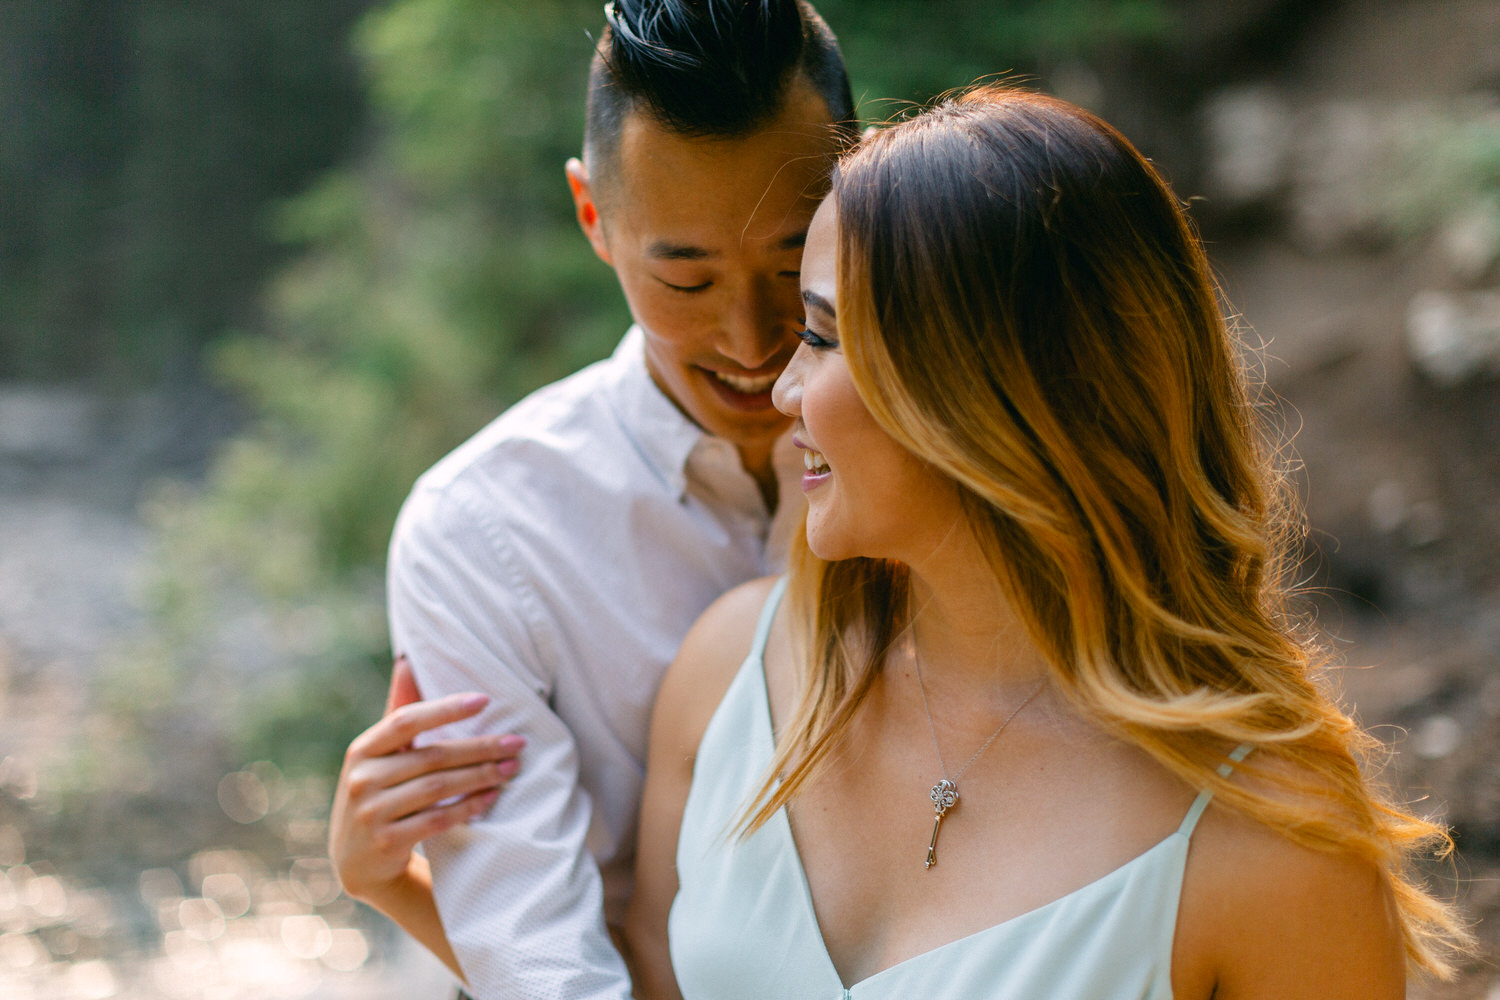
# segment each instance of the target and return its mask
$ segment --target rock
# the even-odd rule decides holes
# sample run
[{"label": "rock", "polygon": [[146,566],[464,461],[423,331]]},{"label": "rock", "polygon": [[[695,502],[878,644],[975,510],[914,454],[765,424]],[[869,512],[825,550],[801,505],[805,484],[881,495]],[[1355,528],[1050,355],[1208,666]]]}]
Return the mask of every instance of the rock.
[{"label": "rock", "polygon": [[1413,732],[1411,738],[1411,746],[1416,754],[1425,759],[1442,759],[1452,754],[1463,743],[1463,728],[1457,721],[1448,715],[1439,714],[1427,717]]},{"label": "rock", "polygon": [[1322,252],[1345,245],[1358,243],[1384,234],[1383,206],[1374,191],[1393,155],[1393,137],[1401,132],[1395,116],[1386,110],[1353,100],[1330,100],[1299,113],[1293,142],[1289,200],[1291,234],[1298,245],[1311,252]]},{"label": "rock", "polygon": [[1065,60],[1055,67],[1049,76],[1050,91],[1058,97],[1101,114],[1104,109],[1107,92],[1104,82],[1091,67],[1079,60]]},{"label": "rock", "polygon": [[1222,91],[1209,99],[1202,112],[1208,158],[1206,180],[1210,193],[1230,209],[1265,202],[1282,193],[1287,181],[1294,121],[1291,107],[1275,88],[1268,85],[1246,85]]},{"label": "rock", "polygon": [[1408,305],[1406,323],[1408,353],[1417,369],[1440,386],[1451,386],[1483,374],[1500,374],[1500,291],[1461,293],[1426,290],[1415,295]]},{"label": "rock", "polygon": [[0,387],[0,458],[19,458],[28,460],[79,461],[94,457],[100,446],[100,424],[101,404],[97,397],[78,389],[12,384]]},{"label": "rock", "polygon": [[1480,199],[1452,216],[1439,232],[1439,244],[1449,267],[1455,276],[1466,282],[1476,282],[1483,278],[1500,259],[1500,202],[1493,199]]},{"label": "rock", "polygon": [[1407,518],[1410,506],[1405,489],[1398,480],[1385,480],[1375,486],[1368,495],[1366,501],[1366,510],[1372,527],[1381,535],[1390,535],[1400,528]]}]

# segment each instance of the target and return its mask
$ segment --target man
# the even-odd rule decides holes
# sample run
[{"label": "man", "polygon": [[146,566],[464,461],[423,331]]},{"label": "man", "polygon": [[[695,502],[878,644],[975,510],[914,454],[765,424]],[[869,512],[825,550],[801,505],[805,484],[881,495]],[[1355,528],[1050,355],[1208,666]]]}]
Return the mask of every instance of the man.
[{"label": "man", "polygon": [[[839,144],[852,138],[852,98],[835,39],[809,5],[799,0],[616,0],[591,68],[584,157],[565,166],[579,223],[598,256],[615,270],[636,324],[611,358],[534,394],[506,413],[422,477],[404,507],[391,544],[389,595],[393,648],[406,656],[425,695],[483,691],[490,699],[435,701],[389,717],[351,746],[335,807],[331,851],[351,892],[384,909],[458,969],[477,997],[627,997],[631,985],[605,925],[619,926],[628,896],[649,716],[659,679],[691,622],[724,589],[777,568],[799,511],[801,462],[783,435],[788,423],[771,404],[771,385],[793,352],[801,308],[798,274],[805,232]],[[450,743],[410,754],[400,750],[416,731],[457,719]],[[428,830],[451,826],[425,843],[432,879],[408,847]],[[513,774],[501,804],[487,811],[497,784]],[[525,738],[525,767],[515,765],[516,737]]]}]

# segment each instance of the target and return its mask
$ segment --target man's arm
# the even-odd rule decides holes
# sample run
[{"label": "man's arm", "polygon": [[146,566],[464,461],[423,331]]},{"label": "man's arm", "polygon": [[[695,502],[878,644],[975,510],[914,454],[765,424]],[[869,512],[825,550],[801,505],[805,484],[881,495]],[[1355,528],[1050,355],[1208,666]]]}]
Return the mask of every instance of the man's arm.
[{"label": "man's arm", "polygon": [[524,766],[508,784],[503,805],[427,840],[425,847],[441,922],[473,995],[480,1000],[507,997],[618,1000],[630,996],[629,976],[604,927],[601,877],[585,842],[591,818],[590,802],[579,784],[579,764],[574,736],[550,707],[552,680],[534,645],[527,609],[526,582],[506,557],[506,540],[481,511],[450,506],[439,510],[413,496],[397,525],[389,568],[389,602],[394,645],[409,657],[420,688],[430,697],[481,690],[492,699],[471,718],[445,727],[444,738],[523,736],[526,741]]},{"label": "man's arm", "polygon": [[483,694],[457,694],[432,702],[422,702],[405,657],[397,659],[384,715],[349,746],[332,803],[328,851],[347,894],[383,912],[436,955],[461,979],[463,974],[446,938],[432,894],[430,871],[425,858],[413,853],[418,842],[478,815],[494,803],[506,780],[515,773],[523,740],[513,736],[446,741],[415,750],[411,743],[422,732],[472,716],[489,701]]}]

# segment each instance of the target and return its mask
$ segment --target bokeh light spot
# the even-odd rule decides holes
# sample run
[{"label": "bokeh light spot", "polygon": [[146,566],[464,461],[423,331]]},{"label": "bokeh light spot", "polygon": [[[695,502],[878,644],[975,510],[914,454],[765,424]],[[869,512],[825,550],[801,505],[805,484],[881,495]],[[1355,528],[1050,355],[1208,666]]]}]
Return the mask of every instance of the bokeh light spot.
[{"label": "bokeh light spot", "polygon": [[304,903],[314,906],[322,906],[332,903],[340,895],[342,888],[331,862],[326,858],[300,858],[293,863],[290,872],[292,889]]},{"label": "bokeh light spot", "polygon": [[167,868],[154,868],[143,871],[138,878],[139,891],[142,899],[149,907],[154,907],[163,900],[183,897],[184,893],[183,885],[175,872]]},{"label": "bokeh light spot", "polygon": [[30,968],[45,964],[49,959],[48,953],[42,944],[33,935],[22,933],[0,934],[0,964],[19,969]]},{"label": "bokeh light spot", "polygon": [[213,899],[199,898],[189,898],[182,901],[178,908],[178,921],[184,931],[192,938],[202,941],[211,941],[219,937],[224,931],[226,923],[224,915],[217,903]]},{"label": "bokeh light spot", "polygon": [[105,1000],[116,995],[119,991],[113,970],[107,962],[100,960],[93,960],[72,965],[66,976],[67,988],[70,995],[81,1000]]},{"label": "bokeh light spot", "polygon": [[250,824],[264,818],[268,814],[270,803],[269,794],[262,780],[250,771],[237,771],[224,776],[218,784],[217,795],[219,803],[227,816],[239,824]]},{"label": "bokeh light spot", "polygon": [[31,879],[27,885],[24,894],[24,902],[37,916],[48,922],[58,921],[66,915],[68,903],[67,892],[60,879],[52,875],[43,875]]},{"label": "bokeh light spot", "polygon": [[328,967],[338,972],[352,972],[362,967],[369,957],[369,944],[364,932],[354,928],[337,928],[332,930],[330,947],[320,958]]},{"label": "bokeh light spot", "polygon": [[322,917],[314,915],[289,916],[282,920],[280,934],[283,945],[292,956],[302,959],[316,959],[328,952],[333,942],[332,934],[326,922]]},{"label": "bokeh light spot", "polygon": [[0,867],[9,867],[22,864],[25,859],[25,848],[23,838],[14,825],[0,825]]},{"label": "bokeh light spot", "polygon": [[234,919],[244,915],[249,910],[251,902],[251,894],[244,880],[238,873],[219,873],[206,876],[202,883],[202,895],[217,904],[226,919]]}]

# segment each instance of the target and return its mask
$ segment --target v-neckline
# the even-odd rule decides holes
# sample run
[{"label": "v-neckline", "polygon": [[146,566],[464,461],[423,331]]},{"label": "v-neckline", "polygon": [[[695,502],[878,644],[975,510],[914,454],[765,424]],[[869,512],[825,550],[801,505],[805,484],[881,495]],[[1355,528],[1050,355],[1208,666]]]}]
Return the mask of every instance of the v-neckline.
[{"label": "v-neckline", "polygon": [[[799,848],[792,830],[788,811],[784,806],[771,817],[768,825],[774,825],[793,861],[799,888],[799,902],[817,938],[816,945],[823,964],[833,980],[846,997],[870,983],[908,967],[922,963],[950,949],[1009,931],[1025,922],[1118,879],[1175,843],[1190,841],[1190,835],[1179,826],[1164,838],[1115,868],[1060,896],[994,924],[903,959],[852,983],[846,983],[828,949]],[[755,665],[760,690],[757,702],[763,715],[761,722],[773,748],[776,742],[763,651]]]},{"label": "v-neckline", "polygon": [[1189,836],[1179,829],[1174,831],[1144,851],[1111,870],[1069,892],[991,925],[898,961],[852,983],[847,983],[829,952],[813,899],[806,871],[785,808],[778,811],[774,820],[793,860],[800,891],[800,903],[809,922],[816,932],[818,951],[829,973],[843,991],[851,992],[899,970],[922,963],[948,950],[962,945],[975,943],[984,938],[1010,932],[1024,923],[1121,878],[1180,840],[1187,840]]}]

